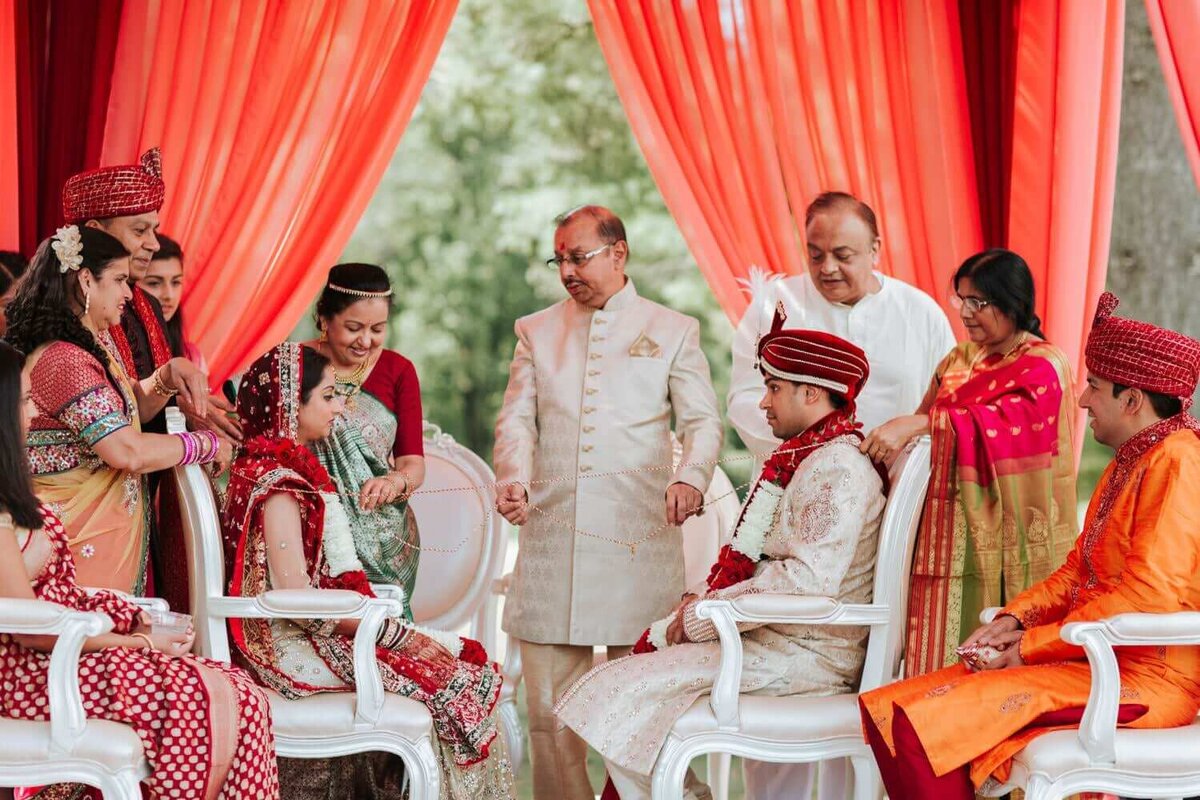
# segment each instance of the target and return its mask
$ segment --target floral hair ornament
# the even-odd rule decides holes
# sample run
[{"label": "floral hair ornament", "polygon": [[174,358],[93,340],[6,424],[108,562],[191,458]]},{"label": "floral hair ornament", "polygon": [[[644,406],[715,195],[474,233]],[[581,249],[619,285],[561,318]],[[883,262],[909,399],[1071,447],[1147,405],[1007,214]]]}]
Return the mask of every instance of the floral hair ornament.
[{"label": "floral hair ornament", "polygon": [[68,225],[57,229],[55,236],[51,241],[51,245],[60,263],[60,273],[65,273],[69,270],[76,271],[81,267],[83,262],[82,253],[82,242],[79,228],[75,225]]}]

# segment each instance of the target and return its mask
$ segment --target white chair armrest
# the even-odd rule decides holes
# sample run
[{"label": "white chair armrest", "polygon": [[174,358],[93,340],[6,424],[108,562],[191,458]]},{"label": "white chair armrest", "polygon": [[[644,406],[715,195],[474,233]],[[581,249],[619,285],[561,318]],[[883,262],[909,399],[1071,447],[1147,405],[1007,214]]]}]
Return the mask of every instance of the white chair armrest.
[{"label": "white chair armrest", "polygon": [[807,624],[861,626],[887,625],[889,621],[889,607],[879,604],[844,604],[827,597],[774,594],[750,594],[731,600],[704,600],[697,603],[695,610],[698,617],[712,620],[721,645],[721,659],[718,675],[711,694],[710,703],[719,726],[724,729],[737,729],[739,722],[738,700],[743,652],[737,622],[764,624]]},{"label": "white chair armrest", "polygon": [[84,730],[86,718],[82,703],[78,678],[79,659],[82,647],[87,638],[111,631],[114,621],[102,612],[79,612],[56,604],[38,600],[4,599],[0,604],[0,632],[33,635],[54,635],[58,637],[51,652],[47,681],[49,693],[49,708],[52,751],[57,754],[70,754]]},{"label": "white chair armrest", "polygon": [[388,599],[394,599],[402,601],[405,599],[404,592],[401,587],[390,584],[381,584],[371,583],[371,588],[377,597]]},{"label": "white chair armrest", "polygon": [[255,597],[231,597],[211,598],[207,603],[212,616],[229,618],[292,619],[361,619],[354,640],[354,664],[356,699],[356,724],[372,727],[379,722],[385,696],[375,650],[379,629],[387,618],[403,614],[403,605],[399,600],[379,597],[370,598],[349,590],[314,589],[282,589],[269,591]]},{"label": "white chair armrest", "polygon": [[1079,736],[1081,744],[1094,764],[1110,764],[1115,762],[1115,736],[1121,689],[1119,669],[1113,648],[1119,646],[1160,646],[1200,644],[1200,612],[1177,612],[1162,614],[1136,613],[1121,614],[1104,620],[1068,623],[1062,627],[1061,636],[1066,642],[1083,647],[1091,668],[1092,680],[1087,704],[1080,725]]}]

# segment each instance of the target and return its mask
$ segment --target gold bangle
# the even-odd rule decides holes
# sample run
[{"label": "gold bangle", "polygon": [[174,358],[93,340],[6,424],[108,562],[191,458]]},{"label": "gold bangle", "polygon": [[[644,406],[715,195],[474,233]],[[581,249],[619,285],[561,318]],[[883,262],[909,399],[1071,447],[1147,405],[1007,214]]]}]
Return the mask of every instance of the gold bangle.
[{"label": "gold bangle", "polygon": [[155,650],[153,642],[147,634],[139,632],[135,632],[130,635],[135,638],[140,638],[146,642],[146,647],[141,649],[146,649]]},{"label": "gold bangle", "polygon": [[165,382],[161,379],[161,373],[162,367],[158,367],[153,374],[153,391],[160,396],[167,398],[173,397],[178,393],[178,389],[172,389],[166,386]]}]

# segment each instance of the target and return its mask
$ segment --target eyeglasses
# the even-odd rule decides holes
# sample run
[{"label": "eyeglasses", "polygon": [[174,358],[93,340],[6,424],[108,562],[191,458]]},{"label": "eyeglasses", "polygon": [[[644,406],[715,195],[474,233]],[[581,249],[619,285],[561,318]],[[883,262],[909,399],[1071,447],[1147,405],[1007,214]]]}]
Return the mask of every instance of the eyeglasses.
[{"label": "eyeglasses", "polygon": [[564,263],[569,263],[577,269],[587,264],[590,260],[615,244],[614,242],[610,242],[588,252],[581,254],[574,254],[563,256],[556,256],[546,260],[546,264],[549,268],[556,269],[560,269]]},{"label": "eyeglasses", "polygon": [[964,297],[953,293],[950,298],[951,305],[956,309],[960,309],[965,308],[973,314],[976,314],[992,304],[991,301],[972,296]]}]

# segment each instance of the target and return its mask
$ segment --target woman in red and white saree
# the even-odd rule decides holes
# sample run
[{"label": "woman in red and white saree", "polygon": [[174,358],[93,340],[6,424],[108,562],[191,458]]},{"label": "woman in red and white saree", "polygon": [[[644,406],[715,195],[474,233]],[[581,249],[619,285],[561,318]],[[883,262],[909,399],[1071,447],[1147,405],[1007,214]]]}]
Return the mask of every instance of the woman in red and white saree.
[{"label": "woman in red and white saree", "polygon": [[[243,670],[188,655],[194,633],[167,634],[149,629],[137,606],[108,591],[90,595],[78,585],[66,531],[58,518],[32,494],[16,411],[23,408],[24,428],[33,412],[27,369],[22,375],[23,354],[0,342],[0,450],[0,503],[0,596],[43,600],[78,610],[103,612],[114,620],[114,632],[86,640],[78,674],[86,716],[129,724],[141,739],[152,773],[145,785],[151,799],[254,800],[279,797],[269,706],[264,694]],[[33,720],[48,720],[47,674],[54,637],[0,634],[0,717]],[[77,784],[61,784],[37,789],[18,789],[15,797],[62,798],[100,797],[97,791]]]},{"label": "woman in red and white saree", "polygon": [[[230,555],[230,595],[251,596],[276,588],[337,588],[372,593],[356,553],[348,522],[328,473],[304,444],[326,436],[343,405],[328,360],[313,349],[285,342],[254,362],[243,377],[237,405],[248,444],[233,465],[223,516],[223,530]],[[442,797],[457,800],[510,799],[514,794],[512,771],[498,729],[495,711],[501,685],[500,673],[477,642],[442,632],[423,630],[395,617],[382,627],[376,647],[384,689],[424,702],[432,714],[442,769]],[[354,690],[353,639],[357,620],[232,620],[232,634],[240,659],[267,685],[290,699],[322,692]]]}]

